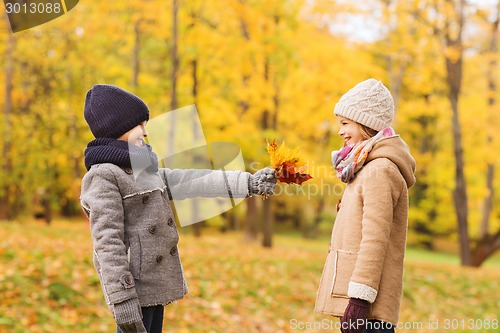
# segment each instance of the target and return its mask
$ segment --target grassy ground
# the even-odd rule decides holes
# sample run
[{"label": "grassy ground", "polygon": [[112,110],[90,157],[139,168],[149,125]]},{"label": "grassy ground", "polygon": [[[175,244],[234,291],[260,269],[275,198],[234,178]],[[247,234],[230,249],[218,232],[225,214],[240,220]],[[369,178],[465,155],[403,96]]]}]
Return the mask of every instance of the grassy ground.
[{"label": "grassy ground", "polygon": [[[274,249],[264,249],[257,244],[243,242],[240,233],[221,234],[210,231],[199,240],[190,235],[181,235],[180,251],[190,291],[185,299],[166,307],[164,332],[301,332],[328,332],[339,321],[313,313],[314,301],[327,249],[328,240],[309,240],[287,236],[276,236]],[[79,221],[71,223],[58,221],[50,227],[34,222],[19,224],[1,224],[0,255],[0,332],[114,332],[114,323],[104,302],[98,279],[92,265],[90,236],[87,223]],[[500,304],[500,260],[496,259],[481,269],[469,269],[458,267],[456,256],[409,249],[406,260],[404,294],[400,321],[403,328],[397,332],[499,332],[498,324]]]}]

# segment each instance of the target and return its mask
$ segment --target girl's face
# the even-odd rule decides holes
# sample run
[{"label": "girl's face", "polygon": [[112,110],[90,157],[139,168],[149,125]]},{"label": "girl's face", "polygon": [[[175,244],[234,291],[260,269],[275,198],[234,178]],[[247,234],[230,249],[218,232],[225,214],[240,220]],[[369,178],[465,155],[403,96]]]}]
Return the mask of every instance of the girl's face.
[{"label": "girl's face", "polygon": [[145,145],[144,138],[148,136],[148,134],[145,128],[147,121],[143,121],[143,122],[130,130],[118,138],[120,140],[126,141],[129,143],[139,147]]},{"label": "girl's face", "polygon": [[350,145],[353,146],[363,140],[362,134],[361,133],[359,124],[353,121],[341,116],[337,116],[340,124],[340,129],[338,133],[344,140],[344,146]]}]

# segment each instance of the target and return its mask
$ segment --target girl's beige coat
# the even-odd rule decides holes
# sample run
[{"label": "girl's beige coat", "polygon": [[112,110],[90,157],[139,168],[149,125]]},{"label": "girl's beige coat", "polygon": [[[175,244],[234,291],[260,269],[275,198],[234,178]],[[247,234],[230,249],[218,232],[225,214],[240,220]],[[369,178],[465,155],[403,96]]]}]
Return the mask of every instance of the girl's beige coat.
[{"label": "girl's beige coat", "polygon": [[346,186],[335,222],[328,254],[321,278],[314,311],[341,317],[344,312],[350,297],[363,299],[372,303],[370,318],[398,324],[402,287],[403,265],[407,232],[408,212],[408,190],[415,182],[415,161],[411,155],[407,146],[398,135],[380,140],[370,153],[364,166],[353,181]]}]

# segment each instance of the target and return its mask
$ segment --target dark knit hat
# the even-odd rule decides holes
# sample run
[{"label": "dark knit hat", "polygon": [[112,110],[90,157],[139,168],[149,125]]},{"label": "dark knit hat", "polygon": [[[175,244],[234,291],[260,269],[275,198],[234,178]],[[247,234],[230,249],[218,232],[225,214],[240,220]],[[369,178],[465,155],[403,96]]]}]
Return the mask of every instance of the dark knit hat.
[{"label": "dark knit hat", "polygon": [[146,104],[137,96],[114,85],[96,84],[87,92],[84,109],[84,116],[93,134],[97,138],[117,138],[146,120],[149,120],[149,110]]}]

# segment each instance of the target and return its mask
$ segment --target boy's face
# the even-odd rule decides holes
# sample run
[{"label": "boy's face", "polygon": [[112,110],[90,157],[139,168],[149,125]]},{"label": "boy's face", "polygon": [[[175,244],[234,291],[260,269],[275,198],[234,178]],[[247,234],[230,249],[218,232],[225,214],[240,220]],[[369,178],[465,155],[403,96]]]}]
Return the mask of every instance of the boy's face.
[{"label": "boy's face", "polygon": [[147,121],[145,121],[130,130],[118,138],[118,140],[122,140],[139,147],[144,145],[145,144],[144,139],[148,134],[145,128]]},{"label": "boy's face", "polygon": [[350,145],[352,146],[358,143],[363,140],[362,134],[361,133],[359,124],[351,120],[341,116],[337,116],[340,124],[340,129],[338,134],[343,137],[344,141],[344,146]]}]

